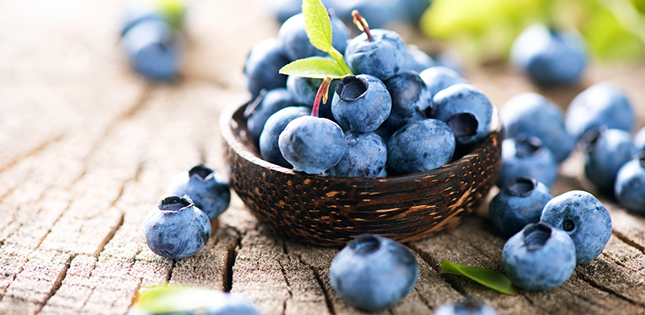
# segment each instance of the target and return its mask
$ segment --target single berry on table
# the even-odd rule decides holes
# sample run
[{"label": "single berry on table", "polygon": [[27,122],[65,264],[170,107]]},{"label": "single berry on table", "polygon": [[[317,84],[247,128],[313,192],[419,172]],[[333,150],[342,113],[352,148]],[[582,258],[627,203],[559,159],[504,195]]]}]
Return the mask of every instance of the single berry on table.
[{"label": "single berry on table", "polygon": [[161,20],[155,19],[148,19],[139,22],[135,25],[129,28],[122,37],[121,42],[121,46],[126,53],[131,64],[135,71],[147,78],[160,81],[167,81],[173,79],[177,74],[179,70],[179,53],[176,41],[177,34],[173,34],[171,30],[167,24]]},{"label": "single berry on table", "polygon": [[502,143],[502,168],[496,185],[501,188],[505,187],[517,177],[525,177],[534,178],[548,187],[552,187],[558,175],[558,165],[555,158],[548,148],[543,145],[539,138],[535,137],[526,137],[522,135],[517,136],[519,137],[506,139]]},{"label": "single berry on table", "polygon": [[214,220],[228,208],[231,196],[230,186],[222,176],[211,168],[203,164],[195,166],[188,171],[180,173],[173,178],[166,189],[167,195],[174,195],[179,196],[188,195],[195,205],[207,215],[210,220]]},{"label": "single berry on table", "polygon": [[565,193],[554,198],[546,204],[540,217],[540,221],[547,223],[555,228],[562,230],[570,236],[575,246],[576,252],[576,260],[578,264],[584,264],[596,258],[602,251],[610,238],[612,230],[612,222],[610,214],[603,204],[594,196],[588,192],[575,190]]},{"label": "single berry on table", "polygon": [[645,214],[645,152],[641,152],[636,159],[634,159],[622,166],[617,175],[615,186],[615,196],[620,205],[624,206],[628,210],[637,213]]},{"label": "single berry on table", "polygon": [[575,147],[577,139],[567,132],[564,122],[564,115],[557,106],[541,95],[534,93],[524,93],[511,98],[504,106],[500,112],[500,116],[501,120],[504,125],[505,137],[512,138],[522,134],[539,138],[542,142],[554,155],[558,163],[562,162],[568,157]]},{"label": "single berry on table", "polygon": [[629,101],[621,89],[613,83],[609,82],[600,82],[590,87],[576,96],[570,104],[567,110],[565,118],[565,124],[567,131],[577,139],[581,139],[584,134],[592,129],[604,126],[609,129],[622,129],[631,132],[634,124],[635,117]]},{"label": "single berry on table", "polygon": [[506,237],[510,237],[518,232],[525,226],[530,223],[535,223],[539,222],[541,214],[544,207],[552,198],[549,188],[542,183],[534,179],[526,177],[518,177],[510,183],[507,187],[500,190],[490,203],[489,210],[489,216],[495,228],[499,231]]},{"label": "single berry on table", "polygon": [[576,266],[576,249],[574,243],[567,233],[551,226],[546,223],[541,222],[528,224],[524,229],[513,236],[505,243],[502,253],[502,264],[506,274],[514,285],[524,290],[550,290],[564,283],[571,275]]},{"label": "single berry on table", "polygon": [[551,85],[572,84],[579,81],[587,64],[586,51],[582,37],[578,33],[558,31],[541,24],[534,24],[523,31],[514,42],[511,48],[510,59],[513,64],[527,74],[534,83],[541,85]]},{"label": "single berry on table", "polygon": [[585,142],[585,157],[584,168],[586,177],[601,191],[611,195],[613,193],[615,180],[618,172],[621,167],[635,156],[636,152],[636,148],[633,143],[631,133],[620,129],[606,129],[602,127],[599,129],[593,129],[587,132],[583,138]]},{"label": "single berry on table", "polygon": [[473,297],[469,295],[464,302],[458,303],[447,303],[442,305],[436,309],[433,315],[496,315],[498,314],[493,307],[481,300]]},{"label": "single berry on table", "polygon": [[255,306],[245,298],[237,293],[223,293],[215,299],[211,300],[206,308],[206,315],[260,315]]},{"label": "single berry on table", "polygon": [[368,234],[362,234],[345,246],[332,260],[330,268],[330,280],[333,287],[345,302],[357,308],[368,311],[378,311],[388,308],[409,293],[417,281],[419,270],[416,260],[409,250],[399,243],[390,239],[376,235]]},{"label": "single berry on table", "polygon": [[211,233],[211,225],[208,217],[203,211],[196,207],[189,197],[170,196],[159,201],[158,206],[149,212],[144,222],[144,233],[148,247],[157,255],[174,259],[181,259],[194,255],[205,245],[209,238]]}]

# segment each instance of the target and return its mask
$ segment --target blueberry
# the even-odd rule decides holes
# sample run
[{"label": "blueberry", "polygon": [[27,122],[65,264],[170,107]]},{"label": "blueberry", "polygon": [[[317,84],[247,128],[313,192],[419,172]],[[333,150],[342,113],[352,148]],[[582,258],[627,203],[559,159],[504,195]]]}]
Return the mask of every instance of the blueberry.
[{"label": "blueberry", "polygon": [[292,168],[291,164],[285,160],[280,151],[278,143],[278,138],[288,123],[296,118],[309,115],[311,111],[311,108],[303,106],[290,106],[280,110],[268,118],[259,139],[259,149],[262,156],[266,161],[285,167]]},{"label": "blueberry", "polygon": [[135,71],[147,78],[160,81],[167,81],[173,79],[178,72],[179,66],[179,60],[178,51],[170,29],[166,23],[162,21],[154,19],[141,21],[129,29],[123,36],[121,40],[121,45],[126,53],[131,64]]},{"label": "blueberry", "polygon": [[281,109],[290,106],[295,106],[296,104],[292,98],[290,93],[284,88],[277,88],[261,94],[251,103],[247,107],[245,114],[247,117],[247,128],[249,137],[255,142],[257,143],[261,134],[265,124],[269,117]]},{"label": "blueberry", "polygon": [[150,20],[154,20],[163,22],[163,18],[158,14],[149,9],[139,5],[127,5],[123,11],[120,31],[120,35],[124,36],[132,27],[141,22]]},{"label": "blueberry", "polygon": [[392,99],[385,85],[378,79],[370,75],[360,75],[356,76],[350,75],[344,77],[342,81],[337,85],[333,97],[331,109],[334,117],[341,127],[345,130],[352,130],[362,132],[368,132],[376,130],[389,116],[392,108]]},{"label": "blueberry", "polygon": [[350,41],[345,52],[345,60],[353,73],[360,74],[368,74],[382,80],[386,80],[396,74],[404,66],[406,55],[406,46],[402,38],[396,33],[392,31],[381,29],[375,29],[367,33],[363,33]]},{"label": "blueberry", "polygon": [[489,132],[493,113],[493,107],[487,97],[479,90],[473,86],[468,84],[455,84],[434,94],[432,101],[433,105],[431,117],[444,121],[449,125],[456,137],[458,144],[467,144],[476,142],[481,140],[487,136]]},{"label": "blueberry", "polygon": [[256,45],[249,54],[245,63],[244,72],[247,78],[247,87],[253,99],[257,98],[261,90],[269,90],[286,87],[287,76],[279,73],[280,69],[290,62],[290,61],[283,51],[281,42],[274,38],[270,38],[263,41]]},{"label": "blueberry", "polygon": [[442,305],[436,309],[433,315],[497,315],[498,313],[489,305],[481,300],[468,296],[465,301],[455,304],[451,303],[447,303]]},{"label": "blueberry", "polygon": [[416,45],[407,45],[406,56],[404,64],[403,69],[407,69],[420,73],[426,69],[435,66],[435,61],[428,55],[424,52],[419,49]]},{"label": "blueberry", "polygon": [[535,83],[543,85],[572,84],[579,80],[587,64],[586,54],[583,40],[579,34],[560,32],[540,24],[534,24],[523,31],[514,42],[511,49],[510,58],[512,63],[527,74]]},{"label": "blueberry", "polygon": [[626,131],[618,129],[609,129],[602,128],[589,131],[583,138],[587,141],[585,147],[585,162],[584,167],[586,177],[603,192],[613,193],[614,185],[617,174],[620,167],[632,159],[636,153],[636,148],[633,144],[631,134]]},{"label": "blueberry", "polygon": [[425,119],[420,121],[410,123],[397,130],[389,139],[387,144],[388,154],[388,165],[395,171],[402,174],[407,174],[427,171],[437,168],[450,162],[455,150],[456,144],[454,135],[450,129],[444,122],[434,119]]},{"label": "blueberry", "polygon": [[216,298],[211,300],[206,308],[206,315],[233,315],[231,314],[240,315],[261,315],[254,306],[241,295],[233,293],[223,293]]},{"label": "blueberry", "polygon": [[230,201],[231,194],[229,185],[223,177],[208,166],[202,164],[191,168],[189,171],[180,173],[172,179],[167,188],[167,194],[180,196],[187,195],[191,198],[197,208],[201,210],[207,215],[210,220],[214,220],[228,208]]},{"label": "blueberry", "polygon": [[148,247],[157,255],[174,259],[180,259],[194,255],[204,246],[210,237],[211,227],[208,216],[201,210],[194,206],[193,202],[187,197],[169,196],[159,201],[157,207],[149,212],[144,223],[144,233]]},{"label": "blueberry", "polygon": [[645,151],[645,126],[638,131],[634,137],[633,141],[637,151]]},{"label": "blueberry", "polygon": [[282,24],[288,19],[293,16],[297,14],[301,13],[302,0],[265,0],[263,1],[273,13],[278,22]]},{"label": "blueberry", "polygon": [[522,134],[515,138],[505,139],[502,144],[502,156],[503,164],[497,183],[497,187],[504,188],[514,179],[521,176],[534,178],[548,187],[552,186],[557,178],[558,172],[558,165],[555,158],[548,148],[547,149],[537,137],[526,137]]},{"label": "blueberry", "polygon": [[459,73],[452,69],[446,67],[440,66],[435,66],[426,69],[420,72],[420,76],[424,81],[430,90],[433,96],[437,94],[438,92],[456,84],[465,83],[464,79]]},{"label": "blueberry", "polygon": [[[282,43],[284,51],[290,60],[295,60],[315,56],[326,56],[327,53],[317,49],[310,42],[305,29],[305,21],[303,13],[300,13],[291,17],[284,22],[280,28],[278,35],[279,39]],[[331,17],[332,35],[332,46],[342,54],[345,52],[349,38],[349,30],[341,20],[334,16]]]},{"label": "blueberry", "polygon": [[342,129],[335,123],[329,119],[310,116],[303,116],[295,119],[288,123],[284,130],[280,135],[278,139],[279,147],[284,158],[292,165],[294,170],[304,172],[310,174],[321,174],[338,163],[342,157],[346,148],[345,138]]},{"label": "blueberry", "polygon": [[645,152],[641,152],[637,158],[630,161],[621,167],[616,178],[615,189],[615,196],[619,203],[627,209],[634,212],[645,214]]},{"label": "blueberry", "polygon": [[368,234],[362,234],[345,246],[332,260],[330,268],[330,280],[333,287],[345,302],[359,309],[370,311],[379,311],[390,307],[412,290],[417,280],[419,271],[417,263],[413,255],[402,245],[390,239],[376,235]]},{"label": "blueberry", "polygon": [[596,258],[602,251],[610,238],[612,230],[612,224],[610,215],[606,208],[590,193],[583,191],[570,191],[554,198],[546,204],[541,215],[540,221],[548,224],[567,233],[572,239],[576,249],[576,259],[578,264],[584,264]]},{"label": "blueberry", "polygon": [[549,290],[562,284],[571,276],[576,265],[576,249],[573,241],[566,233],[543,222],[529,224],[505,243],[502,254],[502,264],[506,274],[514,285],[524,290]]},{"label": "blueberry", "polygon": [[432,94],[425,83],[416,72],[409,70],[403,70],[384,82],[392,101],[392,109],[390,114],[385,122],[385,126],[393,132],[409,122],[421,120],[426,118],[424,113],[432,104]]},{"label": "blueberry", "polygon": [[[287,80],[287,88],[296,104],[312,107],[319,87],[322,83],[322,79],[300,77],[298,76],[290,76]],[[330,94],[326,103],[320,104],[319,115],[322,117],[334,120],[334,118],[331,109],[331,105],[334,91],[340,80],[333,80],[330,85],[329,90]]]},{"label": "blueberry", "polygon": [[542,211],[547,202],[551,200],[552,196],[548,187],[534,179],[525,177],[518,177],[509,184],[509,186],[501,190],[490,202],[489,215],[494,227],[506,237],[510,237],[518,232],[525,226],[530,223],[535,223],[539,222]]},{"label": "blueberry", "polygon": [[624,94],[615,84],[608,82],[601,82],[590,87],[575,97],[569,106],[566,115],[565,124],[568,132],[577,139],[581,138],[583,134],[592,129],[600,127],[604,125],[609,129],[621,129],[631,132],[634,122],[634,113],[629,102]]},{"label": "blueberry", "polygon": [[374,132],[362,133],[354,131],[345,131],[345,138],[347,145],[344,155],[338,163],[334,167],[330,168],[328,173],[333,176],[354,177],[378,177],[385,168],[387,160],[387,149],[384,140]]},{"label": "blueberry", "polygon": [[500,117],[504,126],[506,138],[512,138],[521,134],[538,137],[542,142],[554,155],[559,163],[563,161],[570,155],[576,144],[576,139],[567,132],[564,123],[564,117],[562,112],[557,106],[541,95],[534,93],[523,93],[512,98],[505,104],[500,113]]}]

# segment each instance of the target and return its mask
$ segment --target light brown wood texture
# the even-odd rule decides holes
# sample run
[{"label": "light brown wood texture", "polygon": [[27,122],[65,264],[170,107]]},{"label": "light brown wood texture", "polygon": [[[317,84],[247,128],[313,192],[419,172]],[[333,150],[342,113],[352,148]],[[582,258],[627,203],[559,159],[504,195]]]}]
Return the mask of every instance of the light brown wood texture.
[{"label": "light brown wood texture", "polygon": [[[146,214],[164,194],[166,183],[178,173],[204,161],[226,175],[218,119],[223,106],[247,98],[242,68],[248,51],[261,40],[276,36],[278,27],[259,0],[220,1],[192,0],[188,18],[182,77],[171,84],[152,84],[131,73],[118,46],[118,17],[121,1],[28,0],[24,1],[0,1],[0,205],[0,314],[125,314],[138,288],[167,282],[242,293],[255,302],[261,314],[363,314],[344,303],[330,285],[328,267],[338,249],[308,245],[283,237],[257,221],[235,195],[207,245],[196,256],[176,261],[155,256],[145,244],[142,224]],[[645,314],[645,217],[627,212],[603,196],[614,223],[612,238],[601,256],[591,262],[577,267],[570,281],[548,292],[522,292],[517,296],[502,295],[461,277],[438,275],[441,259],[499,270],[504,239],[497,235],[486,218],[486,206],[457,228],[423,240],[407,243],[420,264],[420,277],[413,291],[392,308],[375,314],[428,314],[444,303],[462,300],[468,294],[487,300],[501,314]],[[520,92],[534,91],[542,93],[564,108],[578,92],[597,81],[612,80],[625,89],[638,113],[638,127],[645,125],[645,63],[626,65],[592,65],[580,86],[541,90],[504,64],[467,68],[466,78],[485,92],[498,107]],[[561,176],[553,190],[555,195],[574,189],[595,190],[584,179],[579,151],[561,166]],[[405,29],[405,37],[424,46],[418,34]]]}]

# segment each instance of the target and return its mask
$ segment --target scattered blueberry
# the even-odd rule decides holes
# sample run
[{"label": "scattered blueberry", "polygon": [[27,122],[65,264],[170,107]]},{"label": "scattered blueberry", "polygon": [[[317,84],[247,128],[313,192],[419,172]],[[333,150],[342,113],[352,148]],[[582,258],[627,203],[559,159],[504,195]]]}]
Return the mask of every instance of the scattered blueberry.
[{"label": "scattered blueberry", "polygon": [[571,84],[579,81],[587,63],[587,59],[583,40],[579,34],[562,32],[551,29],[542,24],[534,24],[523,31],[514,42],[511,49],[510,58],[512,63],[527,74],[536,84],[545,85]]},{"label": "scattered blueberry", "polygon": [[387,145],[388,153],[388,165],[395,171],[402,174],[407,174],[426,171],[434,169],[446,164],[452,159],[456,145],[455,137],[450,128],[444,122],[434,119],[426,119],[410,123],[402,127],[393,134],[388,141]]},{"label": "scattered blueberry", "polygon": [[435,66],[435,61],[428,55],[424,52],[419,49],[416,45],[407,45],[407,51],[403,69],[407,69],[420,73],[426,69]]},{"label": "scattered blueberry", "polygon": [[354,131],[345,131],[345,138],[347,145],[344,155],[336,165],[328,170],[328,174],[333,176],[354,177],[379,177],[381,173],[385,168],[387,160],[387,149],[384,140],[374,132],[362,133]]},{"label": "scattered blueberry", "polygon": [[613,193],[615,181],[619,168],[632,159],[636,153],[636,148],[633,143],[631,134],[626,131],[618,129],[609,129],[601,128],[591,130],[584,135],[585,145],[585,159],[584,168],[586,177],[601,191],[606,192]]},{"label": "scattered blueberry", "polygon": [[175,42],[170,27],[164,22],[157,19],[148,19],[139,22],[135,25],[130,27],[121,39],[121,45],[126,53],[131,64],[136,72],[152,80],[167,81],[173,79],[179,71],[179,59],[177,46]]},{"label": "scattered blueberry", "polygon": [[256,144],[269,117],[281,109],[291,106],[296,106],[296,104],[292,98],[290,93],[284,88],[278,88],[262,93],[251,103],[247,107],[245,114],[247,117],[247,128],[249,136]]},{"label": "scattered blueberry", "polygon": [[286,86],[287,76],[279,73],[279,70],[290,62],[289,58],[285,54],[282,48],[280,41],[272,37],[261,42],[254,47],[249,54],[245,63],[244,72],[247,78],[247,87],[253,99],[257,98],[262,90],[271,90],[277,88],[283,88]]},{"label": "scattered blueberry", "polygon": [[197,165],[187,172],[183,172],[174,177],[169,184],[167,188],[167,194],[179,196],[188,195],[192,200],[197,208],[201,210],[208,216],[210,220],[214,220],[228,208],[230,201],[231,194],[229,185],[223,177],[208,166],[202,165]]},{"label": "scattered blueberry", "polygon": [[436,309],[433,315],[496,315],[498,314],[493,307],[479,299],[468,296],[465,301],[456,304],[452,303],[447,303],[442,305]]},{"label": "scattered blueberry", "polygon": [[260,315],[256,308],[252,304],[239,294],[231,293],[223,293],[220,298],[214,299],[210,302],[206,309],[206,315]]},{"label": "scattered blueberry", "polygon": [[174,259],[180,259],[194,255],[204,246],[210,237],[211,227],[208,216],[201,210],[194,206],[193,202],[187,197],[169,196],[159,201],[157,207],[149,212],[144,223],[144,233],[148,247],[157,255]]},{"label": "scattered blueberry", "polygon": [[541,215],[540,221],[547,223],[555,228],[560,229],[567,233],[572,239],[576,249],[576,259],[578,264],[584,264],[596,258],[602,251],[610,238],[612,230],[612,223],[610,215],[606,208],[590,193],[583,191],[570,191],[554,198],[546,204]]},{"label": "scattered blueberry", "polygon": [[576,265],[576,249],[573,241],[566,233],[544,222],[528,224],[524,229],[513,236],[504,244],[502,255],[502,264],[506,274],[514,285],[525,290],[549,290],[562,284],[571,276]]},{"label": "scattered blueberry", "polygon": [[432,95],[426,84],[416,72],[409,70],[403,70],[384,82],[392,101],[392,109],[389,116],[385,122],[385,126],[393,132],[404,125],[410,122],[425,119],[425,112],[432,104]]},{"label": "scattered blueberry", "polygon": [[406,46],[402,38],[395,32],[389,30],[379,29],[370,30],[367,26],[363,26],[364,32],[350,41],[345,52],[345,61],[353,73],[368,74],[373,76],[381,80],[386,80],[397,73],[404,65],[407,51]]},{"label": "scattered blueberry", "polygon": [[[305,29],[305,21],[303,13],[300,13],[291,17],[284,22],[280,28],[278,35],[279,40],[282,42],[284,52],[291,61],[314,56],[326,56],[326,53],[314,47],[310,42]],[[332,46],[342,54],[346,49],[349,38],[349,31],[345,24],[337,17],[331,16],[332,36]]]},{"label": "scattered blueberry", "polygon": [[525,177],[534,178],[548,187],[552,186],[557,178],[558,174],[558,165],[555,158],[548,148],[547,149],[537,137],[527,137],[520,135],[515,138],[505,139],[502,144],[502,155],[503,165],[496,185],[501,188],[505,187],[517,177]]},{"label": "scattered blueberry", "polygon": [[278,138],[288,123],[296,118],[309,115],[311,111],[311,107],[301,106],[290,106],[280,110],[268,118],[259,139],[259,149],[262,156],[266,161],[285,167],[292,168],[291,164],[285,160],[280,151],[278,143]]},{"label": "scattered blueberry", "polygon": [[505,104],[500,113],[500,117],[505,128],[505,137],[512,138],[521,134],[538,137],[546,147],[550,149],[559,163],[563,161],[570,155],[576,144],[576,139],[568,133],[565,127],[563,114],[557,106],[541,95],[534,93],[523,93],[512,98]]},{"label": "scattered blueberry", "polygon": [[630,161],[621,167],[616,178],[615,189],[615,196],[619,203],[627,209],[634,212],[645,214],[645,152],[641,152],[637,158]]},{"label": "scattered blueberry", "polygon": [[360,75],[356,76],[350,75],[344,77],[342,81],[337,85],[333,98],[331,107],[333,116],[339,124],[344,130],[352,130],[362,132],[368,132],[376,130],[389,116],[392,108],[392,99],[385,85],[378,79],[370,75]]},{"label": "scattered blueberry", "polygon": [[489,100],[480,90],[469,84],[456,84],[438,92],[433,97],[432,117],[446,122],[450,127],[455,135],[458,144],[467,144],[476,142],[481,140],[487,136],[489,132],[493,113],[493,107]]},{"label": "scattered blueberry", "polygon": [[346,146],[344,133],[338,125],[329,119],[310,116],[303,116],[295,119],[288,123],[284,130],[280,135],[278,141],[280,150],[285,159],[292,165],[295,171],[301,171],[310,174],[321,174],[338,163],[343,156]]},{"label": "scattered blueberry", "polygon": [[489,215],[494,227],[506,237],[510,237],[520,231],[525,226],[530,223],[535,223],[539,222],[542,211],[547,202],[553,198],[548,187],[542,183],[534,179],[525,177],[519,177],[514,180],[505,188],[500,191],[490,202]]},{"label": "scattered blueberry", "polygon": [[452,69],[446,67],[440,66],[434,66],[426,69],[420,72],[420,76],[424,81],[430,90],[433,96],[437,94],[438,92],[456,84],[465,83],[465,80],[459,73]]},{"label": "scattered blueberry", "polygon": [[417,280],[419,271],[417,263],[413,255],[402,245],[392,240],[377,235],[367,234],[362,234],[345,246],[332,260],[330,268],[330,280],[333,287],[345,302],[359,309],[370,311],[379,311],[390,307],[412,290]]},{"label": "scattered blueberry", "polygon": [[623,92],[614,84],[610,82],[602,82],[593,85],[575,97],[569,106],[566,115],[565,124],[568,132],[577,139],[581,138],[583,134],[592,129],[600,127],[604,125],[609,129],[621,129],[631,132],[634,124],[634,113],[629,102]]}]

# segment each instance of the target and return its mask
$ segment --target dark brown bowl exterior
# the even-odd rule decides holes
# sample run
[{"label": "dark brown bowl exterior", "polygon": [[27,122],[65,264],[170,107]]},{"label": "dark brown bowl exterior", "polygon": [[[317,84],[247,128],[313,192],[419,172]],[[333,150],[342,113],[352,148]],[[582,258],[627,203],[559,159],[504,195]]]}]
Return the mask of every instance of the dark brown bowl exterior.
[{"label": "dark brown bowl exterior", "polygon": [[470,153],[442,167],[427,172],[381,178],[353,178],[303,174],[265,161],[260,156],[257,148],[246,139],[246,119],[242,116],[246,103],[235,103],[227,107],[221,115],[220,126],[226,151],[226,158],[230,172],[230,184],[239,196],[257,218],[283,234],[303,242],[325,246],[343,246],[350,240],[363,233],[375,233],[402,242],[426,238],[441,230],[457,226],[465,216],[473,211],[485,197],[496,181],[501,167],[501,125],[497,121],[494,129],[487,138],[474,146]]}]

